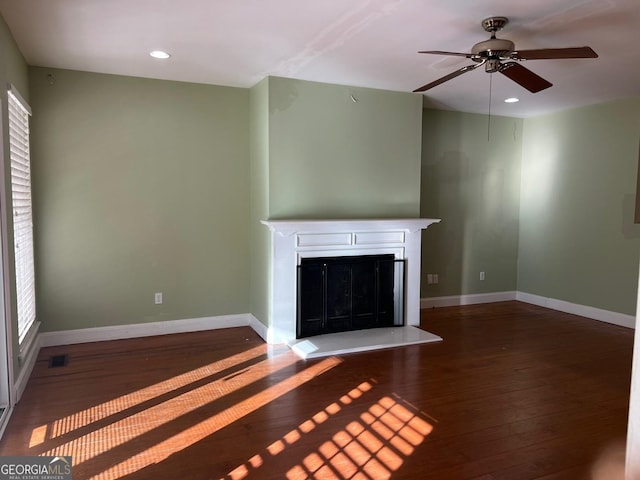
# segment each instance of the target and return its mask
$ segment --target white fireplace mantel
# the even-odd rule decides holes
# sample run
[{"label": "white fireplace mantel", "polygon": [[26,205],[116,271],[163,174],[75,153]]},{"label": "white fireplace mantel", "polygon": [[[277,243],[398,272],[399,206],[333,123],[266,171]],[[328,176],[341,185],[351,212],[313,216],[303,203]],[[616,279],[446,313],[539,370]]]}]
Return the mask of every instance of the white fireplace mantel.
[{"label": "white fireplace mantel", "polygon": [[415,218],[396,218],[390,219],[320,220],[265,220],[261,222],[271,230],[272,246],[269,321],[268,342],[273,343],[286,343],[296,339],[296,291],[297,267],[303,258],[384,254],[393,254],[396,259],[405,259],[405,324],[419,326],[420,315],[421,231],[432,224],[440,222],[440,219]]},{"label": "white fireplace mantel", "polygon": [[271,232],[275,232],[285,236],[289,236],[295,233],[330,233],[338,231],[354,231],[367,232],[378,231],[382,232],[387,231],[405,231],[410,233],[414,233],[420,230],[425,229],[431,224],[440,222],[440,219],[413,218],[406,219],[370,219],[348,220],[265,220],[261,222],[269,228]]}]

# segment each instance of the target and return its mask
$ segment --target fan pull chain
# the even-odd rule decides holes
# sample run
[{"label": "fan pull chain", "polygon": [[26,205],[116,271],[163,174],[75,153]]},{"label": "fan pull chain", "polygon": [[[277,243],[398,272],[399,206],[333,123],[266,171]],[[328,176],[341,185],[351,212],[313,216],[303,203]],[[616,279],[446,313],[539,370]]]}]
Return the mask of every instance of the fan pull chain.
[{"label": "fan pull chain", "polygon": [[491,118],[491,114],[492,92],[492,85],[493,73],[489,74],[490,79],[489,92],[489,96],[488,117],[488,122],[487,137],[488,143],[490,140],[490,134]]}]

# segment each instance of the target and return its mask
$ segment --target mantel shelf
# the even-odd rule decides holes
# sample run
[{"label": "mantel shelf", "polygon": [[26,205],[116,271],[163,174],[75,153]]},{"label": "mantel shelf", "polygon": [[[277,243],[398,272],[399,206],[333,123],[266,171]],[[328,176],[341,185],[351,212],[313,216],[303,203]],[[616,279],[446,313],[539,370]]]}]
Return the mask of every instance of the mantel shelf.
[{"label": "mantel shelf", "polygon": [[424,229],[432,224],[440,222],[440,219],[420,218],[391,218],[387,219],[325,219],[317,220],[309,219],[291,220],[287,219],[281,220],[264,220],[260,222],[267,226],[271,232],[277,233],[286,237],[298,233],[323,233],[346,232],[362,232],[405,231],[412,233]]}]

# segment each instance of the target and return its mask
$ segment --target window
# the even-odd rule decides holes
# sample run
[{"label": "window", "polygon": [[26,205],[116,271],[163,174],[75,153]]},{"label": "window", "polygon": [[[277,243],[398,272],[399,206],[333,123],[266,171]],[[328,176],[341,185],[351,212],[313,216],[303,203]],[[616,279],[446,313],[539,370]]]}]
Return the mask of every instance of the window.
[{"label": "window", "polygon": [[29,117],[31,113],[30,107],[24,101],[15,89],[11,88],[8,92],[8,106],[11,176],[11,182],[13,209],[14,249],[15,260],[16,296],[18,323],[18,335],[20,344],[24,341],[36,319],[35,304],[35,287],[31,187],[29,135]]}]

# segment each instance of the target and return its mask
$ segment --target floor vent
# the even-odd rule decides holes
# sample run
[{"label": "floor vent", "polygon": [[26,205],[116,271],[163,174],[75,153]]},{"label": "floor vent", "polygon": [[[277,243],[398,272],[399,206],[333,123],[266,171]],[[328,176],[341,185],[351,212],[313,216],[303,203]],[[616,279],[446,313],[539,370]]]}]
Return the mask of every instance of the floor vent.
[{"label": "floor vent", "polygon": [[49,368],[63,367],[67,365],[68,361],[68,355],[66,354],[63,354],[59,355],[55,355],[50,357],[49,360]]}]

